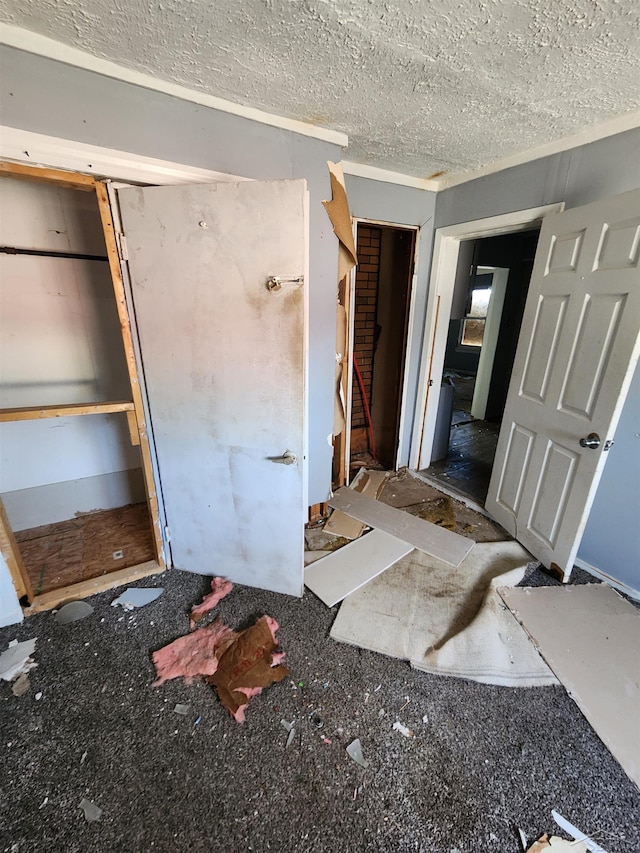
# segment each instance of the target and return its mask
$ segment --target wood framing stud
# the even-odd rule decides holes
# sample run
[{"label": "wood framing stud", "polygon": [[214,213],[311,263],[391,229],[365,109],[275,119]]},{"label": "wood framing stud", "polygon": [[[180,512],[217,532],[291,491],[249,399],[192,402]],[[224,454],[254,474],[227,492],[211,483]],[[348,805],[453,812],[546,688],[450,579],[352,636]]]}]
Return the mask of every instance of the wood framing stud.
[{"label": "wood framing stud", "polygon": [[309,524],[312,525],[318,524],[324,520],[328,515],[328,502],[313,504],[309,508]]},{"label": "wood framing stud", "polygon": [[8,422],[52,418],[89,415],[124,412],[133,413],[134,403],[127,401],[112,401],[114,402],[73,404],[61,406],[54,405],[39,407],[10,408],[0,409],[0,422]]},{"label": "wood framing stud", "polygon": [[0,176],[16,178],[57,185],[59,187],[84,191],[93,191],[97,185],[93,176],[36,166],[31,166],[3,161],[0,165]]},{"label": "wood framing stud", "polygon": [[29,601],[33,601],[34,595],[30,580],[23,562],[21,554],[7,517],[3,502],[0,498],[0,550],[7,565],[19,599],[26,595]]}]

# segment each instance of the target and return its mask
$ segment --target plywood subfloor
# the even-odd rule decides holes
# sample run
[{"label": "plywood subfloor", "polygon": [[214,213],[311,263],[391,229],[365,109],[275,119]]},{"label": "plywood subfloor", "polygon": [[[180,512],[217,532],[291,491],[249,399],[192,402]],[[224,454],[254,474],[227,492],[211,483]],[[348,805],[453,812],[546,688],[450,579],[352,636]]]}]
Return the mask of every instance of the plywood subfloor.
[{"label": "plywood subfloor", "polygon": [[[153,539],[147,503],[139,503],[115,509],[82,514],[73,519],[16,532],[15,536],[36,595],[133,566],[154,559]],[[122,551],[122,558],[114,558],[113,554]]]}]

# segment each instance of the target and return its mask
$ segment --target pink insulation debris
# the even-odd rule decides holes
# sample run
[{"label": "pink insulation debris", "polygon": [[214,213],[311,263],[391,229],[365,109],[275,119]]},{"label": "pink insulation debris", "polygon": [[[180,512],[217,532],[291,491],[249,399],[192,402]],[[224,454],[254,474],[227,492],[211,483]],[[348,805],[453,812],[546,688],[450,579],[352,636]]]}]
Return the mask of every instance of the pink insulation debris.
[{"label": "pink insulation debris", "polygon": [[233,585],[231,581],[221,577],[213,577],[211,584],[212,592],[207,595],[200,604],[193,606],[190,617],[192,627],[208,612],[215,608],[222,599],[231,592]]},{"label": "pink insulation debris", "polygon": [[215,654],[221,647],[225,648],[239,636],[219,619],[212,624],[184,636],[153,653],[152,658],[158,678],[153,685],[157,686],[168,680],[179,677],[192,678],[198,676],[211,676],[216,672],[219,658]]}]

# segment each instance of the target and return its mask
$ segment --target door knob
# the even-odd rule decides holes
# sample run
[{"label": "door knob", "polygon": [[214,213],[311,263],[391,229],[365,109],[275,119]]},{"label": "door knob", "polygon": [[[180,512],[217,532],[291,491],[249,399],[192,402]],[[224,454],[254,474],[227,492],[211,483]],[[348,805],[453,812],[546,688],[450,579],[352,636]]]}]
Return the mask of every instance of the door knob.
[{"label": "door knob", "polygon": [[287,465],[291,465],[297,463],[297,457],[291,450],[286,450],[282,456],[268,457],[271,462]]},{"label": "door knob", "polygon": [[597,449],[601,445],[601,440],[598,434],[593,432],[586,437],[581,438],[579,442],[580,446],[586,448],[593,449]]}]

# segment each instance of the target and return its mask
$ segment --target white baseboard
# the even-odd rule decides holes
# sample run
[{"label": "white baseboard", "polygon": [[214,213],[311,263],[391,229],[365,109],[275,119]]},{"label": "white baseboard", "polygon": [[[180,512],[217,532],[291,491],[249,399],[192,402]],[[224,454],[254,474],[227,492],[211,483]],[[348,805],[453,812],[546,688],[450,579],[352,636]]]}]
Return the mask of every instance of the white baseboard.
[{"label": "white baseboard", "polygon": [[620,581],[613,578],[604,572],[591,565],[578,557],[574,562],[575,566],[587,572],[597,578],[607,583],[614,588],[618,590],[634,600],[640,601],[640,591],[635,589]]}]

